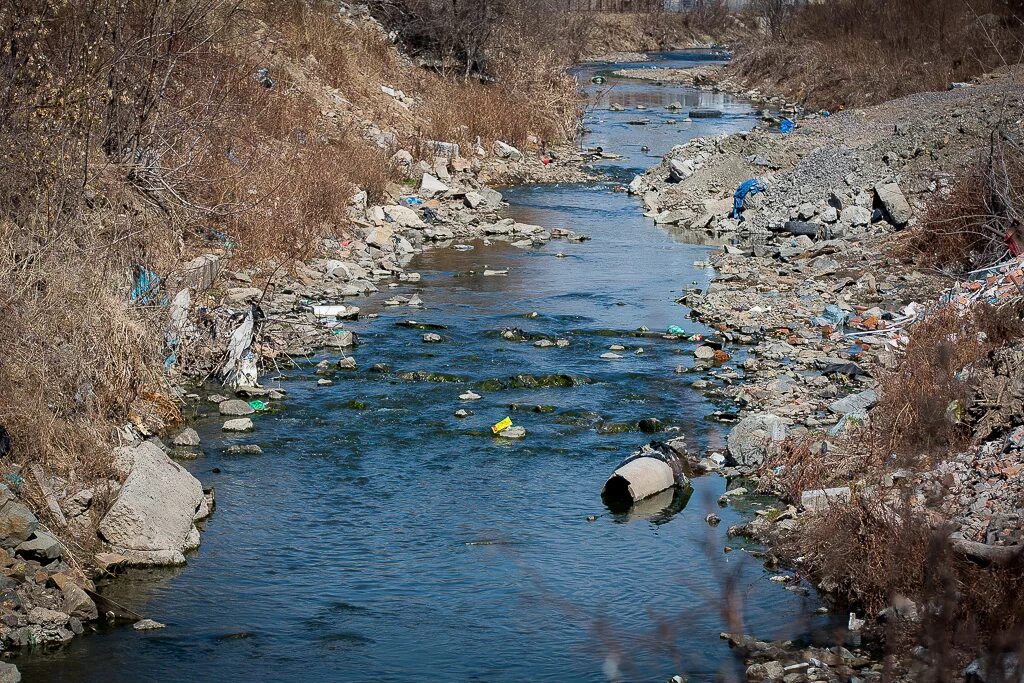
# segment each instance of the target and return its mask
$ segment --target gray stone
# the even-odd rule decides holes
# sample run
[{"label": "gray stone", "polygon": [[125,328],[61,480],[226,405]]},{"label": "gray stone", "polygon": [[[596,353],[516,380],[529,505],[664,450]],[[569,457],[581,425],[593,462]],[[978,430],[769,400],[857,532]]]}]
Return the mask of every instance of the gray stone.
[{"label": "gray stone", "polygon": [[801,505],[806,511],[817,512],[827,511],[834,503],[846,503],[852,501],[852,490],[848,487],[837,487],[833,488],[812,490],[803,491],[801,495]]},{"label": "gray stone", "polygon": [[254,424],[251,418],[238,418],[225,421],[222,427],[223,431],[234,432],[246,432],[254,429]]},{"label": "gray stone", "polygon": [[38,529],[34,534],[33,537],[17,546],[17,552],[24,556],[44,562],[62,557],[62,547],[59,541],[51,535]]},{"label": "gray stone", "polygon": [[494,153],[497,157],[514,161],[522,161],[524,157],[523,153],[515,147],[501,141],[495,141],[494,146]]},{"label": "gray stone", "polygon": [[190,447],[194,447],[199,446],[201,442],[198,434],[194,428],[185,428],[174,438],[172,443],[177,446]]},{"label": "gray stone", "polygon": [[40,607],[33,607],[28,614],[28,620],[30,624],[44,626],[62,626],[67,623],[70,617],[67,613]]},{"label": "gray stone", "polygon": [[877,402],[877,395],[875,391],[871,389],[867,389],[856,394],[853,394],[832,402],[829,406],[829,410],[838,415],[865,415],[870,408]]},{"label": "gray stone", "polygon": [[906,224],[910,219],[912,215],[912,210],[908,202],[898,184],[894,183],[890,183],[875,187],[876,194],[895,225],[902,226]]},{"label": "gray stone", "polygon": [[429,197],[434,197],[449,192],[450,188],[444,183],[434,176],[426,172],[421,179],[420,193],[424,196]]},{"label": "gray stone", "polygon": [[422,337],[422,341],[425,343],[437,343],[442,341],[442,337],[435,333],[425,333]]},{"label": "gray stone", "polygon": [[513,426],[502,430],[499,434],[500,437],[508,439],[523,439],[526,435],[526,431],[524,427],[518,426]]},{"label": "gray stone", "polygon": [[[97,528],[101,537],[136,564],[184,564],[184,551],[198,546],[198,532],[193,522],[195,514],[205,499],[200,481],[148,441],[134,448],[121,448],[116,450],[116,464],[128,473],[117,499]],[[241,418],[251,424],[249,418]]]},{"label": "gray stone", "polygon": [[681,182],[693,175],[695,168],[693,161],[674,158],[669,161],[670,180],[674,182]]},{"label": "gray stone", "polygon": [[871,210],[862,206],[852,205],[842,210],[840,217],[842,222],[854,226],[865,226],[869,224],[871,220],[872,214]]},{"label": "gray stone", "polygon": [[221,415],[230,416],[243,416],[252,414],[256,411],[246,402],[239,399],[230,399],[220,403],[218,408]]},{"label": "gray stone", "polygon": [[166,627],[163,623],[147,618],[136,622],[132,625],[134,630],[155,630],[162,629]]},{"label": "gray stone", "polygon": [[782,441],[786,438],[788,429],[785,420],[772,414],[759,414],[745,417],[730,431],[727,441],[730,456],[735,463],[742,467],[756,467],[762,464],[766,458],[776,454]]},{"label": "gray stone", "polygon": [[262,297],[263,293],[263,289],[252,287],[245,288],[231,288],[227,290],[226,297],[227,304],[232,304],[249,303],[254,302]]},{"label": "gray stone", "polygon": [[7,547],[12,547],[28,539],[38,528],[38,520],[30,510],[16,498],[6,485],[0,484],[0,546]]},{"label": "gray stone", "polygon": [[21,675],[16,665],[6,662],[0,662],[0,683],[20,683],[22,679]]},{"label": "gray stone", "polygon": [[226,450],[227,454],[238,455],[258,455],[263,453],[261,447],[255,444],[242,444],[238,445],[229,446]]}]

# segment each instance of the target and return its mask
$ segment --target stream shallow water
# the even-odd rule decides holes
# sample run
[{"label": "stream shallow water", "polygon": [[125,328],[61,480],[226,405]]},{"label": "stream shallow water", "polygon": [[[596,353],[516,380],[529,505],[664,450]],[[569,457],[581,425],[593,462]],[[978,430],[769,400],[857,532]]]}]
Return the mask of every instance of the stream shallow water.
[{"label": "stream shallow water", "polygon": [[[355,303],[381,317],[359,322],[358,371],[337,374],[333,387],[317,387],[313,361],[263,382],[289,391],[279,410],[258,416],[254,434],[225,437],[215,416],[198,418],[206,455],[185,465],[217,493],[217,509],[205,526],[201,548],[182,569],[131,572],[105,589],[106,594],[167,625],[165,630],[139,633],[126,626],[79,639],[56,653],[16,659],[26,681],[80,682],[313,680],[322,681],[661,681],[683,671],[694,681],[710,680],[737,667],[718,632],[728,629],[721,612],[724,580],[736,579],[746,629],[760,637],[792,637],[809,631],[814,603],[767,580],[767,572],[725,532],[760,502],[720,509],[715,502],[726,486],[722,477],[699,478],[691,495],[668,494],[621,515],[602,506],[600,486],[619,461],[652,437],[635,431],[607,434],[609,424],[655,417],[680,430],[695,449],[722,447],[725,428],[704,418],[715,407],[688,386],[694,377],[674,373],[676,365],[692,365],[692,344],[631,336],[636,327],[701,329],[674,300],[689,284],[706,285],[708,273],[694,266],[709,250],[694,236],[654,227],[631,198],[610,183],[518,187],[504,191],[511,215],[522,221],[584,232],[593,240],[522,250],[499,242],[470,251],[438,250],[418,255],[409,267],[424,278]],[[601,86],[588,85],[596,67],[579,72],[597,106],[588,113],[586,144],[625,155],[607,166],[623,180],[691,137],[751,128],[756,114],[748,103],[683,87],[613,79]],[[569,374],[582,382],[566,388],[496,389],[487,381],[521,374]],[[570,340],[569,347],[544,349],[499,338],[503,327]],[[684,124],[664,104],[722,108],[727,116]],[[525,441],[492,438],[488,427],[507,415],[529,431]],[[463,383],[404,382],[395,374],[402,369],[456,374]],[[423,344],[422,331],[394,325],[408,318],[444,325],[442,344]],[[382,308],[383,298],[420,292],[425,309]],[[265,452],[258,456],[227,455],[232,443],[259,443]],[[655,62],[687,67],[694,55],[655,55]],[[618,362],[598,359],[615,342],[628,347]],[[511,403],[552,406],[551,413],[508,409]],[[457,396],[472,387],[484,398],[467,406]],[[484,266],[510,270],[507,277],[483,277]],[[652,124],[634,127],[639,102]],[[711,529],[702,520],[713,509],[723,524]],[[452,416],[462,406],[476,413],[463,421]],[[391,365],[392,373],[370,372],[376,362]],[[607,111],[610,101],[626,105],[626,112]]]}]

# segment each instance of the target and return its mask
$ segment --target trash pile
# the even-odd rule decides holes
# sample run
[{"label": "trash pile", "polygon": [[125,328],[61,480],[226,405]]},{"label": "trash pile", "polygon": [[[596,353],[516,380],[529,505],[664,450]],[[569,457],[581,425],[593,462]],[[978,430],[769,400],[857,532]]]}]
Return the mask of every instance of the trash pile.
[{"label": "trash pile", "polygon": [[971,278],[955,285],[943,298],[943,302],[954,304],[960,309],[964,309],[976,303],[981,302],[996,306],[1024,298],[1024,255],[1019,255],[999,264],[970,273]]}]

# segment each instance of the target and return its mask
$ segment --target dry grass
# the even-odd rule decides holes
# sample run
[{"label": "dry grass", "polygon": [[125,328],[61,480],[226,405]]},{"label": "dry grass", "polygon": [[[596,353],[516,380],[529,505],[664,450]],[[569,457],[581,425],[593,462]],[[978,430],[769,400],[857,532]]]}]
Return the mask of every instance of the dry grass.
[{"label": "dry grass", "polygon": [[979,364],[985,362],[993,350],[1019,338],[1024,332],[1018,310],[1011,308],[1000,309],[982,304],[961,313],[951,306],[940,309],[910,329],[910,343],[898,368],[879,378],[879,402],[872,412],[871,422],[878,444],[876,449],[882,457],[894,454],[902,459],[901,465],[922,465],[968,443],[973,436],[968,417],[974,392],[975,372]]},{"label": "dry grass", "polygon": [[927,266],[955,272],[986,267],[1004,260],[1009,254],[1008,244],[1014,240],[1020,248],[1024,248],[1024,151],[1019,140],[1000,127],[992,132],[990,145],[979,162],[958,178],[948,194],[930,205],[924,220],[906,236],[902,249],[904,254]]},{"label": "dry grass", "polygon": [[[418,136],[524,140],[530,135],[558,139],[573,132],[575,93],[556,67],[556,56],[541,49],[512,66],[491,86],[420,70],[403,61],[378,28],[343,22],[330,4],[249,0],[141,0],[128,7],[112,0],[83,4],[30,0],[17,8],[0,7],[0,146],[6,175],[0,187],[0,385],[0,425],[10,433],[13,446],[7,469],[38,462],[69,486],[108,476],[113,429],[128,422],[159,428],[180,418],[162,370],[167,291],[144,303],[129,300],[134,274],[141,267],[167,277],[189,256],[214,249],[233,259],[228,264],[284,265],[315,253],[325,236],[343,236],[350,228],[349,201],[359,188],[379,199],[399,174],[389,160],[395,149],[378,147],[367,133],[366,120],[398,131],[397,141],[418,149]],[[381,82],[403,88],[415,98],[409,110],[380,93]],[[499,61],[528,51],[529,43],[508,40],[493,49]],[[269,67],[275,86],[267,89],[253,76],[260,67]]]},{"label": "dry grass", "polygon": [[733,70],[753,85],[780,92],[792,101],[804,101],[809,107],[833,109],[874,104],[915,92],[945,90],[952,82],[965,81],[1005,64],[1018,62],[1021,51],[1021,22],[1006,4],[993,0],[965,4],[959,0],[838,0],[796,7],[780,0],[763,0],[755,5],[765,32],[745,45],[734,62]]}]

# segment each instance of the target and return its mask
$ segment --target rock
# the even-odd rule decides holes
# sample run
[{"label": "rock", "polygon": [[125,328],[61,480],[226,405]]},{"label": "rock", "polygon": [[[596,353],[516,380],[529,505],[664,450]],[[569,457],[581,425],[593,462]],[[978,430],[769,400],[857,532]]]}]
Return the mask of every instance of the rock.
[{"label": "rock", "polygon": [[0,484],[0,546],[7,548],[15,546],[29,538],[36,530],[38,526],[38,521],[34,514],[16,498],[6,485]]},{"label": "rock", "polygon": [[464,201],[465,207],[475,210],[485,203],[485,199],[483,195],[477,192],[470,191],[465,194]]},{"label": "rock", "polygon": [[426,172],[421,179],[420,193],[424,196],[430,198],[449,192],[450,188],[444,183],[434,176]]},{"label": "rock", "polygon": [[344,370],[355,370],[357,367],[357,363],[354,357],[350,356],[340,359],[336,364],[336,368]]},{"label": "rock", "polygon": [[822,210],[819,216],[820,220],[825,223],[835,223],[839,218],[838,210],[832,206],[828,206]]},{"label": "rock", "polygon": [[259,445],[253,444],[237,444],[228,447],[226,450],[226,454],[237,455],[258,455],[263,453],[262,449]]},{"label": "rock", "polygon": [[454,416],[461,418],[465,418],[474,415],[474,412],[464,409],[459,409],[455,411]]},{"label": "rock", "polygon": [[877,401],[877,395],[875,391],[871,389],[867,389],[856,394],[853,394],[833,402],[829,404],[829,410],[834,413],[840,415],[866,415],[868,409],[874,405]]},{"label": "rock", "polygon": [[163,623],[147,618],[138,621],[133,624],[133,629],[142,631],[149,630],[158,630],[167,627]]},{"label": "rock", "polygon": [[220,403],[218,407],[219,413],[226,416],[242,416],[254,414],[255,410],[245,401],[238,399],[230,399]]},{"label": "rock", "polygon": [[20,554],[31,559],[35,559],[44,563],[50,560],[56,559],[62,556],[63,551],[61,543],[51,535],[43,531],[37,530],[31,538],[18,545],[16,550]]},{"label": "rock", "polygon": [[771,414],[758,414],[745,417],[730,431],[727,441],[730,456],[735,463],[742,467],[756,467],[762,464],[766,458],[777,453],[780,443],[787,437],[787,423],[781,418]]},{"label": "rock", "polygon": [[[200,482],[186,470],[174,462],[162,451],[150,442],[145,442],[134,448],[120,448],[116,450],[116,461],[120,469],[129,471],[116,500],[99,525],[98,534],[135,564],[184,564],[184,551],[198,547],[198,532],[194,524],[194,516],[205,500]],[[246,422],[251,426],[251,419],[241,418]]]},{"label": "rock", "polygon": [[481,400],[482,396],[472,391],[468,391],[459,395],[459,399],[465,401],[470,401]]},{"label": "rock", "polygon": [[28,620],[30,624],[44,626],[62,626],[66,624],[70,617],[67,613],[41,607],[33,607],[28,613]]},{"label": "rock", "polygon": [[223,431],[234,432],[246,432],[254,429],[254,422],[249,418],[238,418],[225,421],[222,427]]},{"label": "rock", "polygon": [[0,662],[0,683],[20,683],[22,679],[21,675],[16,665],[6,662]]},{"label": "rock", "polygon": [[526,435],[526,431],[524,427],[518,426],[512,426],[501,431],[498,435],[499,437],[509,439],[523,439]]},{"label": "rock", "polygon": [[670,181],[678,183],[692,176],[695,170],[694,162],[687,160],[682,160],[677,158],[673,158],[669,162]]},{"label": "rock", "polygon": [[715,356],[715,349],[706,345],[698,346],[694,351],[694,356],[700,360],[712,360]]},{"label": "rock", "polygon": [[63,597],[62,609],[71,616],[86,621],[95,621],[98,617],[98,610],[96,605],[83,588],[73,581],[69,575],[57,573],[51,577],[62,593]]},{"label": "rock", "polygon": [[252,287],[246,288],[231,288],[227,290],[225,300],[229,305],[233,304],[250,303],[257,301],[263,296],[263,289]]},{"label": "rock", "polygon": [[392,249],[394,233],[393,228],[386,226],[376,226],[370,230],[365,239],[366,243],[369,245],[388,252]]},{"label": "rock", "polygon": [[422,335],[422,341],[425,343],[437,343],[441,342],[443,338],[439,334],[433,333],[426,333]]},{"label": "rock", "polygon": [[117,553],[110,553],[104,552],[102,553],[97,553],[94,557],[97,566],[105,572],[112,573],[126,566],[129,562],[129,558]]},{"label": "rock", "polygon": [[608,352],[601,354],[600,358],[607,360],[615,360],[623,358],[621,355],[613,352]]},{"label": "rock", "polygon": [[894,183],[891,183],[875,187],[876,194],[895,226],[904,226],[910,219],[912,215],[912,210],[908,202],[898,184]]},{"label": "rock", "polygon": [[801,495],[801,506],[806,510],[812,512],[818,512],[827,511],[835,503],[846,503],[852,501],[852,490],[848,487],[837,487],[833,488],[803,491]]},{"label": "rock", "polygon": [[195,429],[191,428],[187,428],[183,430],[174,438],[172,443],[177,446],[188,447],[196,447],[200,445],[201,441],[199,436]]},{"label": "rock", "polygon": [[523,153],[515,147],[501,141],[495,141],[493,149],[494,153],[497,157],[514,161],[522,161],[524,157]]},{"label": "rock", "polygon": [[841,222],[854,226],[866,226],[871,222],[872,213],[870,209],[855,205],[851,205],[842,210],[840,216]]},{"label": "rock", "polygon": [[756,663],[748,667],[746,671],[746,679],[752,683],[760,683],[763,681],[781,681],[785,673],[783,665],[777,661],[771,661],[763,663]]},{"label": "rock", "polygon": [[904,621],[914,623],[920,622],[920,613],[915,602],[902,595],[896,595],[893,599],[892,605],[882,610],[878,616],[879,620],[888,623],[899,621]]},{"label": "rock", "polygon": [[717,526],[721,522],[721,518],[717,514],[713,513],[709,513],[705,518],[705,522],[712,527]]}]

